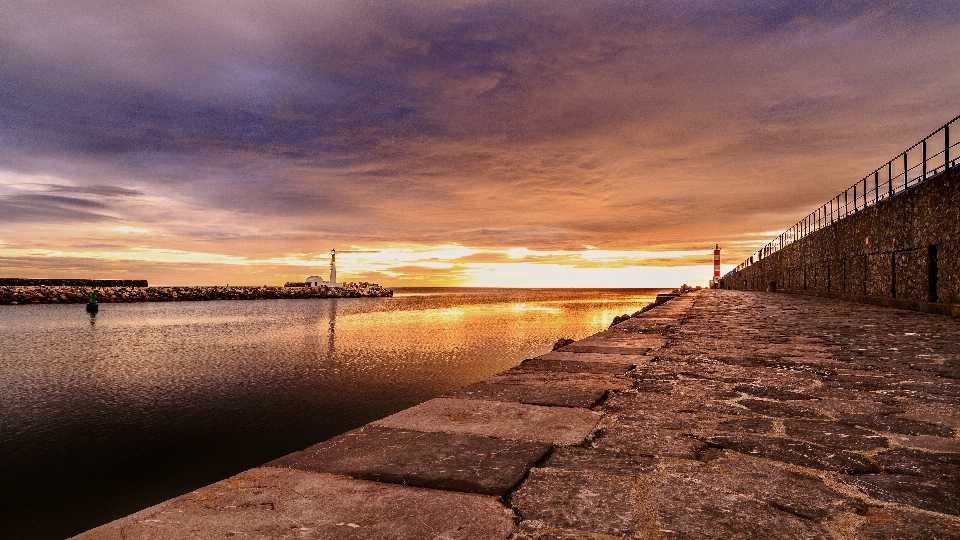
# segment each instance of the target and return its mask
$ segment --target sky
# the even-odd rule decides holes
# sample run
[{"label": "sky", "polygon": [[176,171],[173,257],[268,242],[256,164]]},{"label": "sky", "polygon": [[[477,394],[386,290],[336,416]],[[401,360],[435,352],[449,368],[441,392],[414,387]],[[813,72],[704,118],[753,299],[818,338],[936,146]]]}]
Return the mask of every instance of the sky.
[{"label": "sky", "polygon": [[712,276],[712,249],[720,243],[724,273],[824,202],[960,113],[960,5],[950,0],[791,1],[725,0],[578,1],[154,0],[149,2],[0,0],[0,277],[63,277],[148,279],[151,285],[279,284],[328,273],[330,249],[336,249],[340,281],[371,281],[387,286],[674,287],[684,283],[705,285]]}]

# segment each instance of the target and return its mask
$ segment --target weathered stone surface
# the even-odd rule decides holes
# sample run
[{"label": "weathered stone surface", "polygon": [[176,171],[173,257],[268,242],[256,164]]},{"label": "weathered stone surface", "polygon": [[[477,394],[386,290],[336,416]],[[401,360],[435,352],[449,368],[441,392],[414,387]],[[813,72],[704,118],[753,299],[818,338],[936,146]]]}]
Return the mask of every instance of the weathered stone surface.
[{"label": "weathered stone surface", "polygon": [[742,434],[732,434],[730,435],[715,435],[709,439],[712,444],[741,453],[805,467],[849,474],[862,474],[879,472],[878,468],[868,460],[862,456],[801,441],[769,436]]},{"label": "weathered stone surface", "polygon": [[592,353],[618,355],[644,355],[649,351],[649,347],[632,347],[610,346],[587,345],[573,344],[559,349],[558,352],[579,353]]},{"label": "weathered stone surface", "polygon": [[759,434],[768,433],[773,429],[772,421],[767,418],[747,418],[728,420],[719,423],[716,429],[719,431],[724,431],[740,433],[752,433]]},{"label": "weathered stone surface", "polygon": [[847,450],[872,450],[889,446],[886,438],[871,431],[846,424],[831,421],[811,420],[797,420],[789,419],[784,421],[785,430],[788,436],[824,446]]},{"label": "weathered stone surface", "polygon": [[928,435],[911,436],[907,435],[887,434],[887,439],[899,446],[918,449],[936,453],[960,453],[960,439],[939,437]]},{"label": "weathered stone surface", "polygon": [[870,507],[863,517],[863,521],[857,531],[858,536],[866,540],[908,540],[921,539],[954,540],[960,539],[960,529],[955,521],[917,512],[906,512],[893,508],[882,508]]},{"label": "weathered stone surface", "polygon": [[539,358],[526,360],[514,369],[534,371],[537,370],[576,373],[605,374],[613,375],[622,374],[630,370],[634,364],[627,362],[605,362],[589,361],[567,360],[554,360]]},{"label": "weathered stone surface", "polygon": [[602,414],[594,411],[571,408],[548,407],[493,401],[437,398],[370,424],[380,427],[484,436],[531,442],[547,442],[559,445],[578,444],[591,434]]},{"label": "weathered stone surface", "polygon": [[587,388],[575,385],[560,386],[556,385],[547,386],[542,384],[500,384],[492,382],[481,381],[446,395],[446,397],[464,399],[478,399],[521,403],[535,405],[568,407],[591,408],[597,404],[605,395],[607,390],[601,387]]},{"label": "weathered stone surface", "polygon": [[661,457],[671,457],[689,459],[697,459],[699,455],[706,447],[706,443],[693,437],[666,430],[652,428],[648,429],[626,427],[622,426],[606,427],[599,432],[591,445],[595,448],[616,452],[628,455],[641,455]]},{"label": "weathered stone surface", "polygon": [[879,431],[896,433],[908,435],[932,435],[942,437],[953,437],[954,431],[949,428],[892,415],[850,414],[852,415],[839,415],[838,421]]},{"label": "weathered stone surface", "polygon": [[580,353],[566,352],[559,350],[537,356],[535,360],[553,360],[579,362],[590,362],[611,363],[620,365],[628,363],[633,364],[645,364],[650,362],[653,358],[648,356],[636,355],[603,354],[599,353]]},{"label": "weathered stone surface", "polygon": [[881,452],[875,455],[875,459],[884,471],[889,473],[915,475],[936,478],[960,480],[960,453],[941,453],[925,452],[920,450],[903,448],[897,448]]},{"label": "weathered stone surface", "polygon": [[741,458],[724,457],[704,464],[673,464],[663,467],[669,473],[696,479],[721,491],[733,491],[764,502],[777,509],[808,519],[821,522],[834,518],[838,513],[863,513],[867,506],[863,502],[831,490],[817,476],[797,473],[766,462]]},{"label": "weathered stone surface", "polygon": [[671,475],[653,476],[650,496],[656,513],[657,527],[663,538],[733,539],[744,540],[750,539],[765,540],[772,538],[811,539],[827,539],[832,537],[821,524],[776,509],[767,504],[742,495],[725,493],[705,486],[694,478]]},{"label": "weathered stone surface", "polygon": [[551,449],[552,445],[545,443],[529,443],[464,435],[391,429],[366,426],[272,462],[267,465],[350,476],[354,478],[439,489],[495,495],[502,495],[517,485],[529,469]]},{"label": "weathered stone surface", "polygon": [[842,477],[841,481],[857,488],[875,499],[909,505],[922,509],[956,516],[960,516],[960,482],[953,480],[944,480],[905,475],[884,474]]},{"label": "weathered stone surface", "polygon": [[615,476],[604,477],[556,470],[534,468],[518,490],[511,496],[511,505],[524,520],[537,520],[554,527],[613,535],[632,535],[635,529],[634,497],[639,497],[640,493],[634,493],[634,486],[631,480]]},{"label": "weathered stone surface", "polygon": [[756,397],[781,401],[792,400],[805,400],[814,399],[811,395],[766,386],[754,385],[745,385],[741,384],[736,386],[734,390]]},{"label": "weathered stone surface", "polygon": [[538,520],[528,520],[520,522],[511,540],[582,540],[586,539],[597,540],[618,540],[623,537],[618,535],[614,536],[596,533],[589,533],[581,531],[550,526],[542,521]]},{"label": "weathered stone surface", "polygon": [[556,450],[542,466],[546,469],[553,469],[574,472],[584,472],[608,475],[632,477],[643,471],[649,471],[656,464],[657,460],[650,456],[640,456],[592,448],[564,447]]},{"label": "weathered stone surface", "polygon": [[790,418],[825,418],[824,415],[811,408],[785,404],[780,402],[755,399],[741,399],[738,403],[756,413],[767,416]]},{"label": "weathered stone surface", "polygon": [[77,540],[181,540],[185,538],[298,538],[363,540],[373,538],[398,540],[448,538],[484,540],[509,537],[514,529],[512,512],[492,497],[385,484],[292,469],[263,467],[250,470],[225,480],[155,506],[79,535]]}]

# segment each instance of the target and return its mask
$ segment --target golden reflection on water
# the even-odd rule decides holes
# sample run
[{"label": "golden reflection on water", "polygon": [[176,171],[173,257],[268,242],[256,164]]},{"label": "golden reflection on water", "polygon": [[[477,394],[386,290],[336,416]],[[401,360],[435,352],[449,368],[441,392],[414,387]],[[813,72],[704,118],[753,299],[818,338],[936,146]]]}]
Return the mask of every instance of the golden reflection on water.
[{"label": "golden reflection on water", "polygon": [[454,289],[399,291],[396,298],[103,304],[94,320],[85,313],[83,305],[0,306],[0,438],[0,477],[12,479],[5,487],[18,496],[17,512],[23,511],[22,495],[31,491],[44,503],[33,510],[36,515],[49,515],[48,485],[58,485],[58,508],[94,510],[120,507],[133,497],[151,504],[231,475],[511,367],[527,358],[548,352],[558,337],[581,338],[606,328],[616,315],[634,312],[653,299],[658,290],[627,291]]}]

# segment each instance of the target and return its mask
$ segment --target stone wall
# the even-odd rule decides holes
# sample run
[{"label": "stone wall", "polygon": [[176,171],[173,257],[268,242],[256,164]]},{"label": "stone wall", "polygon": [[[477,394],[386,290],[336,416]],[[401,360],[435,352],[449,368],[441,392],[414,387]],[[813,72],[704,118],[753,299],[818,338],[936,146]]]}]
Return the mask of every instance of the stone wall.
[{"label": "stone wall", "polygon": [[93,279],[45,279],[23,278],[0,278],[0,286],[14,287],[19,286],[53,286],[62,287],[66,286],[71,287],[148,287],[148,280],[128,280],[106,279],[97,280]]},{"label": "stone wall", "polygon": [[817,231],[740,271],[723,278],[719,287],[731,289],[767,290],[773,282],[777,291],[795,292],[960,316],[960,166]]}]

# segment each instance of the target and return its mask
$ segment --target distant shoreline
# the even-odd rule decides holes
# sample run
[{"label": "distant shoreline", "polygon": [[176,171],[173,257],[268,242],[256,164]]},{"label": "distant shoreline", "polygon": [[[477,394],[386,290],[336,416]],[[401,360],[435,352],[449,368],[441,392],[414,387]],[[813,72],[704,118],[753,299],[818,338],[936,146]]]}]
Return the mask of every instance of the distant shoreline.
[{"label": "distant shoreline", "polygon": [[[160,287],[110,286],[96,288],[97,303],[125,303],[230,300],[338,298],[393,297],[393,291],[373,283],[349,283],[340,288],[317,287],[313,288],[269,286],[194,286]],[[0,286],[0,305],[61,304],[86,304],[90,301],[91,286]]]}]

